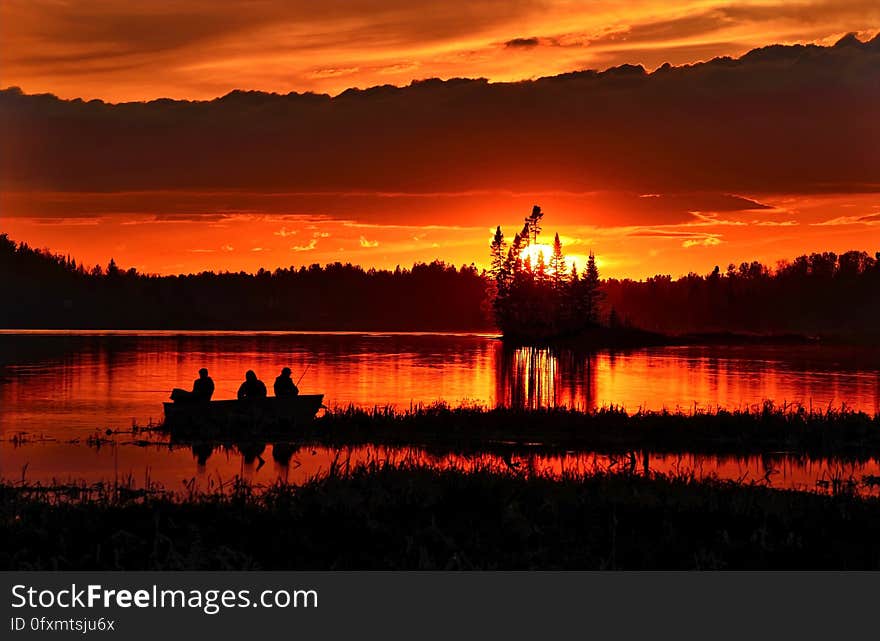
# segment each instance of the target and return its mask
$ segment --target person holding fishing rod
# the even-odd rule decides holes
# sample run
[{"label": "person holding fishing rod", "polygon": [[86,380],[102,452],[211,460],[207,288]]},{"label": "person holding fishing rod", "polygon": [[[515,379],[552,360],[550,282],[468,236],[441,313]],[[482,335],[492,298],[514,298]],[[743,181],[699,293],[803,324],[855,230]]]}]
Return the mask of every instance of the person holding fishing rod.
[{"label": "person holding fishing rod", "polygon": [[291,370],[289,367],[285,367],[281,370],[281,374],[275,379],[274,386],[274,392],[276,397],[283,397],[285,398],[297,396],[299,392],[297,385],[292,381],[291,374]]}]

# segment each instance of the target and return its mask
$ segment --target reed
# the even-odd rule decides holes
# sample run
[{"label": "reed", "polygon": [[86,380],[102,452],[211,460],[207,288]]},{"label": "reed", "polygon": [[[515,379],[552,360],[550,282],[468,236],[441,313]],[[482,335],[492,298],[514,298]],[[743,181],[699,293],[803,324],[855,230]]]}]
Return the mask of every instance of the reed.
[{"label": "reed", "polygon": [[296,487],[279,483],[259,493],[238,478],[221,491],[196,492],[181,502],[158,490],[130,492],[111,486],[44,487],[12,483],[0,484],[0,521],[5,545],[0,548],[0,567],[7,569],[115,569],[124,570],[217,569],[513,569],[781,568],[880,569],[880,552],[875,533],[880,527],[880,500],[856,497],[842,483],[836,495],[773,490],[759,485],[696,479],[693,475],[568,474],[561,478],[491,470],[434,469],[418,465],[380,463],[352,466],[339,459],[328,474]]},{"label": "reed", "polygon": [[686,452],[702,454],[743,455],[782,451],[814,457],[860,459],[880,455],[880,415],[871,415],[844,407],[813,408],[798,404],[778,405],[768,401],[762,404],[735,409],[693,407],[684,409],[627,412],[624,407],[610,406],[586,411],[567,408],[535,409],[487,408],[476,405],[451,406],[441,403],[401,410],[388,406],[365,409],[352,406],[333,409],[314,421],[306,433],[307,439],[329,445],[379,444],[392,445],[414,445],[471,450],[516,447],[622,452],[643,449],[659,452]]}]

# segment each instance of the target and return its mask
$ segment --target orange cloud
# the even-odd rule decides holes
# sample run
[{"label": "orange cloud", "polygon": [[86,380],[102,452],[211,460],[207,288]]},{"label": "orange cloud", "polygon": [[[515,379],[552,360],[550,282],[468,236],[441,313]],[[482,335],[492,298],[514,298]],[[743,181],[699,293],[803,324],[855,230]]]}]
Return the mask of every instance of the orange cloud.
[{"label": "orange cloud", "polygon": [[700,239],[689,239],[682,242],[682,247],[687,248],[699,246],[710,247],[719,245],[723,242],[717,234]]},{"label": "orange cloud", "polygon": [[[456,264],[487,266],[490,227],[500,224],[509,239],[519,228],[530,207],[514,207],[502,213],[476,208],[466,210],[474,226],[359,222],[344,218],[275,215],[246,213],[224,216],[222,225],[200,225],[195,217],[156,224],[127,224],[142,217],[138,214],[112,215],[90,218],[84,226],[82,218],[3,217],[0,229],[15,239],[74,256],[77,260],[105,265],[112,256],[120,265],[154,273],[198,272],[207,269],[239,271],[341,261],[386,268],[439,259]],[[558,231],[566,251],[582,266],[589,251],[598,253],[605,276],[641,278],[659,273],[682,275],[692,271],[708,273],[713,266],[755,260],[774,266],[777,260],[815,251],[880,250],[880,234],[877,225],[855,224],[816,225],[854,212],[871,212],[880,206],[880,194],[762,195],[759,200],[768,206],[757,219],[754,211],[729,212],[725,215],[743,223],[693,226],[688,222],[655,225],[615,224],[613,218],[597,224],[590,216],[563,216],[557,208],[545,205],[545,243]],[[277,235],[282,222],[289,233],[287,237]],[[292,245],[290,237],[308,239]]]},{"label": "orange cloud", "polygon": [[[354,2],[158,0],[144,4],[117,0],[7,0],[0,4],[0,86],[115,102],[171,96],[182,100],[127,104],[65,100],[13,90],[0,92],[0,228],[17,238],[104,265],[109,258],[152,272],[247,269],[344,260],[385,267],[438,258],[456,263],[485,262],[487,229],[500,223],[510,235],[535,202],[548,211],[547,232],[560,231],[569,252],[581,256],[595,249],[608,275],[638,277],[666,271],[675,275],[755,258],[769,263],[807,251],[861,249],[876,251],[880,154],[875,74],[880,53],[880,6],[875,0],[806,0],[795,3],[702,0],[685,6],[654,0],[638,3],[601,0],[585,6],[560,0],[475,0],[466,6],[439,0]],[[798,46],[764,47],[740,57],[695,64],[719,56],[738,56],[769,41]],[[628,63],[605,72],[571,71]]]},{"label": "orange cloud", "polygon": [[353,85],[363,87],[393,81],[400,85],[420,77],[482,76],[494,80],[514,80],[627,62],[656,66],[666,61],[676,64],[741,53],[766,42],[829,42],[850,31],[868,34],[880,26],[880,8],[874,0],[807,0],[795,3],[782,0],[758,4],[744,0],[708,0],[688,5],[650,0],[638,3],[602,0],[582,5],[561,0],[473,0],[462,6],[440,0],[376,0],[368,2],[289,0],[154,0],[146,4],[118,0],[80,0],[72,4],[46,0],[6,0],[0,4],[0,70],[3,85],[18,85],[34,92],[50,92],[66,97],[99,98],[115,101],[159,98],[212,98],[239,87],[283,92],[311,90],[338,93]]}]

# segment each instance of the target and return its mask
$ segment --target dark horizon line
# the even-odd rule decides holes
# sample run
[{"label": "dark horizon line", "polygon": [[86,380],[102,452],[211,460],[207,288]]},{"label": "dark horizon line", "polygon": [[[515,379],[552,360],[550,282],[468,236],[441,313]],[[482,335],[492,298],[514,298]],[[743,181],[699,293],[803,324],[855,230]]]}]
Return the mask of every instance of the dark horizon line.
[{"label": "dark horizon line", "polygon": [[[405,267],[399,264],[394,268],[367,267],[363,265],[337,260],[325,263],[314,262],[306,264],[279,266],[270,268],[262,266],[255,271],[235,270],[214,271],[213,269],[207,269],[196,272],[182,273],[170,273],[162,274],[154,272],[147,272],[137,271],[138,276],[162,278],[175,277],[193,277],[205,274],[224,275],[244,275],[256,277],[261,272],[273,273],[277,270],[286,270],[297,271],[317,265],[322,270],[329,266],[339,265],[359,269],[365,272],[373,271],[394,273],[396,269],[413,271],[411,267]],[[106,265],[101,263],[88,264],[78,259],[72,254],[59,252],[48,247],[37,247],[23,240],[16,241],[5,232],[0,231],[0,239],[4,238],[15,245],[17,250],[23,246],[30,250],[51,258],[69,259],[76,263],[78,270],[81,266],[88,276],[91,268],[100,267],[106,276],[106,268],[110,261],[114,262],[122,274],[130,269],[138,270],[136,266],[116,263],[115,257],[111,256]],[[441,264],[447,267],[452,267],[459,271],[463,268],[473,268],[480,273],[475,262],[457,265],[439,258],[435,258],[431,260],[417,261],[413,262],[413,267],[423,265],[429,266]]]},{"label": "dark horizon line", "polygon": [[648,72],[642,64],[623,63],[600,70],[589,68],[575,69],[552,75],[506,81],[493,81],[485,77],[473,77],[453,76],[446,78],[435,76],[423,78],[412,78],[408,85],[382,84],[362,88],[355,86],[347,88],[334,95],[307,90],[302,92],[294,90],[284,93],[259,89],[233,89],[222,95],[209,99],[195,99],[160,97],[143,100],[113,102],[98,98],[64,98],[50,92],[27,93],[20,86],[14,85],[0,88],[0,93],[13,93],[33,97],[49,97],[65,102],[101,103],[109,106],[140,105],[169,102],[193,104],[208,104],[241,95],[259,95],[268,97],[307,98],[333,100],[352,95],[365,94],[382,90],[401,90],[439,84],[474,83],[497,85],[511,85],[533,83],[581,75],[594,75],[598,77],[618,73],[637,74],[645,76],[652,76],[662,72],[697,67],[721,61],[739,62],[752,54],[774,48],[795,49],[830,49],[846,46],[876,47],[880,50],[880,30],[874,36],[863,41],[858,38],[857,32],[849,32],[832,45],[823,45],[813,42],[805,44],[787,44],[773,43],[751,49],[738,57],[726,56],[717,56],[710,59],[675,65],[665,62]]},{"label": "dark horizon line", "polygon": [[491,330],[463,330],[459,329],[441,330],[387,330],[365,329],[361,330],[293,329],[229,329],[183,328],[179,327],[162,329],[145,327],[133,328],[106,327],[102,328],[67,327],[63,328],[51,327],[0,327],[0,336],[43,335],[80,335],[84,334],[97,335],[104,333],[116,335],[179,334],[228,334],[233,335],[242,334],[253,335],[257,334],[270,335],[290,334],[295,335],[355,335],[430,336],[437,335],[446,336],[502,338],[501,332],[496,329]]},{"label": "dark horizon line", "polygon": [[[369,267],[359,264],[337,260],[325,263],[315,262],[307,264],[278,266],[272,268],[260,267],[256,271],[236,270],[215,271],[210,269],[186,273],[167,273],[141,272],[134,266],[125,267],[116,263],[115,258],[111,256],[106,264],[96,263],[86,268],[86,263],[78,261],[74,255],[59,253],[47,247],[38,248],[23,241],[16,241],[9,237],[8,233],[0,231],[0,241],[5,240],[14,245],[16,251],[23,246],[46,257],[74,261],[77,266],[77,273],[81,267],[85,276],[91,276],[90,270],[99,266],[104,277],[111,260],[123,275],[130,269],[134,269],[138,277],[151,278],[187,278],[208,275],[222,276],[227,275],[243,275],[256,278],[261,272],[271,274],[284,270],[291,272],[307,271],[312,267],[316,266],[323,271],[332,266],[361,270],[365,273],[388,273],[393,274],[398,270],[412,272],[414,267],[421,266],[427,267],[441,265],[459,272],[463,269],[470,269],[483,278],[490,273],[488,267],[478,267],[475,261],[457,265],[439,258],[414,262],[410,268],[397,263],[396,268],[377,267],[373,266]],[[829,250],[799,254],[792,257],[777,258],[774,266],[757,260],[730,262],[725,266],[715,264],[722,275],[730,265],[737,267],[741,264],[750,264],[757,263],[767,268],[770,274],[775,274],[780,263],[790,263],[795,259],[815,255],[834,254],[838,257],[850,253],[864,254],[880,262],[880,250],[871,256],[871,250],[849,249],[840,253]],[[629,277],[601,277],[602,281],[632,282],[637,283],[646,282],[651,278],[667,277],[677,281],[685,279],[694,274],[707,277],[714,272],[714,268],[705,274],[692,271],[674,277],[668,273],[660,273],[637,279]]]}]

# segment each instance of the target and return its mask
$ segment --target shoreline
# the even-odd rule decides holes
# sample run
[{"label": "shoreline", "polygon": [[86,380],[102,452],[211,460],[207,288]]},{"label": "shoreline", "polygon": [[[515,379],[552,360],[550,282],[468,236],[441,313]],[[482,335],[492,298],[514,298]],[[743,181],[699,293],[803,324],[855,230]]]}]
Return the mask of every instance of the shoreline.
[{"label": "shoreline", "polygon": [[274,327],[240,328],[217,327],[137,328],[118,328],[100,327],[65,328],[42,327],[38,328],[19,327],[15,328],[0,328],[0,336],[85,337],[143,336],[147,337],[200,336],[427,336],[496,339],[511,347],[557,348],[576,351],[599,350],[626,350],[656,347],[793,346],[875,346],[880,338],[876,334],[840,335],[811,335],[791,332],[770,334],[726,331],[694,332],[677,334],[656,332],[634,328],[585,333],[581,335],[541,338],[504,335],[500,330],[484,328],[470,329],[387,329],[379,328],[357,329],[290,329]]},{"label": "shoreline", "polygon": [[155,429],[167,432],[173,442],[181,444],[197,442],[257,442],[283,438],[329,446],[377,445],[392,446],[414,446],[435,450],[455,452],[559,451],[568,449],[609,453],[640,451],[718,455],[756,455],[780,452],[817,458],[862,459],[880,456],[880,416],[847,409],[810,409],[800,405],[777,406],[769,401],[760,406],[738,410],[642,411],[629,414],[620,406],[583,411],[564,408],[528,410],[474,406],[453,407],[442,403],[402,411],[380,406],[367,411],[353,406],[331,410],[300,430],[240,430],[233,426],[220,430],[210,426],[197,425],[180,428],[161,425]]},{"label": "shoreline", "polygon": [[296,569],[306,570],[418,569],[422,570],[527,569],[880,569],[880,552],[873,533],[880,524],[880,500],[848,494],[824,495],[694,478],[688,475],[572,474],[563,479],[531,478],[491,471],[432,470],[412,465],[372,464],[336,471],[297,487],[279,484],[258,495],[240,482],[230,494],[199,494],[179,503],[158,494],[119,491],[111,487],[45,488],[0,484],[0,529],[8,543],[0,552],[0,568],[70,570]]},{"label": "shoreline", "polygon": [[505,335],[498,329],[299,329],[289,329],[274,327],[246,328],[97,328],[50,328],[20,328],[0,328],[0,336],[65,337],[105,337],[246,336],[254,337],[313,336],[378,336],[479,338],[498,341],[511,348],[562,349],[580,352],[607,350],[623,351],[667,347],[734,347],[751,346],[758,347],[789,346],[844,347],[873,347],[880,343],[880,334],[812,335],[791,332],[770,334],[725,331],[695,332],[677,334],[657,332],[632,328],[625,328],[567,336],[540,339]]}]

